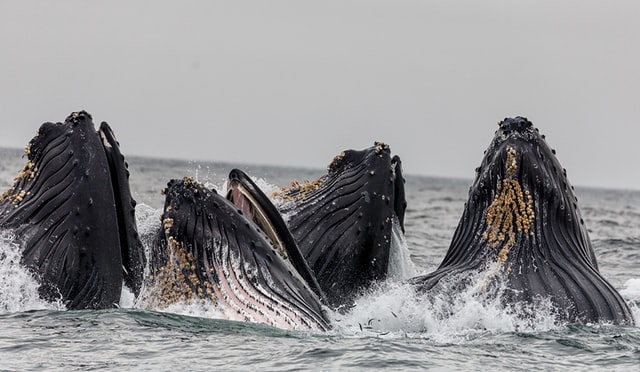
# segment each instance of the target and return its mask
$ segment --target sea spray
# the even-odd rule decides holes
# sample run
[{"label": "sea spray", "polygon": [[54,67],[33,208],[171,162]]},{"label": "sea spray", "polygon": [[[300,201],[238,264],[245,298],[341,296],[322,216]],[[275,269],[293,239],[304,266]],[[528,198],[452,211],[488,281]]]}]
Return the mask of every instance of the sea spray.
[{"label": "sea spray", "polygon": [[473,286],[468,286],[462,291],[452,289],[460,283],[480,279],[483,273],[466,273],[459,277],[453,277],[449,280],[445,280],[439,290],[424,294],[416,292],[413,286],[403,283],[388,281],[370,293],[359,298],[351,311],[346,314],[332,314],[338,333],[355,336],[366,335],[392,337],[412,337],[425,338],[438,343],[460,343],[489,332],[537,332],[557,329],[562,325],[556,322],[556,310],[548,299],[541,299],[533,304],[517,303],[504,305],[501,295],[506,288],[498,287],[480,292]]},{"label": "sea spray", "polygon": [[640,278],[634,278],[626,281],[622,290],[620,290],[620,293],[623,297],[629,304],[636,323],[636,327],[640,327]]},{"label": "sea spray", "polygon": [[624,288],[620,290],[620,294],[627,300],[635,302],[640,302],[640,278],[633,278],[635,279],[630,279],[626,281],[623,287]]},{"label": "sea spray", "polygon": [[218,309],[216,305],[209,300],[199,299],[196,298],[188,303],[174,303],[163,309],[154,309],[161,312],[177,314],[194,317],[213,319],[219,319],[224,320],[228,319],[228,316]]},{"label": "sea spray", "polygon": [[136,301],[135,295],[130,289],[126,287],[124,283],[123,284],[122,290],[121,292],[121,296],[118,305],[119,308],[133,308],[135,304],[135,299]]},{"label": "sea spray", "polygon": [[143,203],[141,203],[136,206],[136,221],[139,235],[143,245],[147,254],[147,260],[149,259],[148,254],[149,250],[155,239],[157,233],[158,233],[161,226],[161,222],[162,208],[156,209]]},{"label": "sea spray", "polygon": [[31,272],[21,264],[21,253],[22,249],[19,243],[15,239],[13,235],[6,231],[0,232],[0,313],[9,313],[36,310],[60,310],[65,308],[63,304],[59,302],[48,302],[40,298],[38,291],[39,283]]}]

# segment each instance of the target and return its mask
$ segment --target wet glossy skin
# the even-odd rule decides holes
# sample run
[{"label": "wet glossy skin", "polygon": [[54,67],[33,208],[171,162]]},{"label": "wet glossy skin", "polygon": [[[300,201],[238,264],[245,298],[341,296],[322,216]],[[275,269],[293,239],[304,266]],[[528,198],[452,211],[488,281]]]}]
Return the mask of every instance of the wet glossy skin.
[{"label": "wet glossy skin", "polygon": [[162,217],[163,226],[157,243],[152,247],[150,259],[150,274],[145,285],[140,303],[145,307],[164,308],[172,304],[204,303],[215,308],[226,319],[266,324],[285,329],[311,330],[326,330],[330,328],[318,298],[292,265],[273,246],[263,231],[237,207],[215,192],[199,184],[192,179],[186,178],[181,180],[172,180],[167,186],[165,208]]},{"label": "wet glossy skin", "polygon": [[392,157],[388,145],[377,143],[372,147],[361,151],[349,150],[339,154],[329,166],[327,175],[306,184],[294,184],[275,197],[283,202],[278,208],[286,217],[291,232],[324,291],[330,306],[334,308],[349,306],[355,297],[373,283],[386,279],[388,267],[392,233],[394,222],[403,228],[404,213],[406,206],[404,195],[404,181],[399,157]]},{"label": "wet glossy skin", "polygon": [[463,290],[469,285],[476,285],[481,292],[505,284],[507,290],[501,295],[506,303],[524,302],[533,303],[542,298],[548,298],[557,310],[559,319],[571,322],[611,322],[621,324],[633,323],[632,315],[627,305],[618,293],[599,273],[595,255],[579,210],[577,198],[553,150],[549,148],[544,139],[528,120],[519,117],[502,121],[479,168],[461,219],[446,255],[438,269],[434,272],[412,280],[418,291],[427,293],[437,289],[440,281],[450,280],[460,273],[484,270],[483,283],[458,282],[458,289]]},{"label": "wet glossy skin", "polygon": [[113,307],[119,302],[123,280],[136,292],[141,283],[144,264],[144,254],[136,230],[134,214],[135,203],[129,191],[127,167],[114,136],[107,124],[103,123],[100,131],[96,132],[90,115],[84,111],[70,114],[64,123],[44,123],[26,149],[28,161],[13,187],[5,192],[0,203],[0,227],[14,231],[18,240],[24,241],[23,263],[37,274],[41,282],[40,292],[43,298],[54,300],[60,299],[71,309],[100,309]]}]

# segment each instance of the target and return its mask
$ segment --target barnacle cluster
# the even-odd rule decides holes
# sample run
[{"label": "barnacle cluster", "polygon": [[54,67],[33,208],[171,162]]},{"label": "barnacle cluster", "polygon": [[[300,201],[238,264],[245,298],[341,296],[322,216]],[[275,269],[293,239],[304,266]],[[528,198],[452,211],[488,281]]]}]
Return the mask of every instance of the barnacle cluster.
[{"label": "barnacle cluster", "polygon": [[26,191],[21,189],[19,191],[16,189],[12,188],[4,192],[0,198],[0,203],[5,201],[6,200],[13,204],[15,208],[17,208],[19,204],[23,201],[26,196],[30,194]]},{"label": "barnacle cluster", "polygon": [[378,142],[377,140],[374,144],[375,148],[375,153],[379,155],[382,151],[389,150],[389,146],[383,142]]},{"label": "barnacle cluster", "polygon": [[199,186],[198,182],[192,177],[183,177],[183,184],[185,187],[189,187],[193,188],[197,190],[197,189]]},{"label": "barnacle cluster", "polygon": [[30,193],[19,187],[20,183],[33,181],[36,175],[37,169],[35,165],[30,160],[25,165],[22,170],[19,174],[14,180],[14,185],[9,189],[4,192],[0,197],[0,203],[7,201],[11,202],[16,207],[23,201],[26,196],[30,194]]},{"label": "barnacle cluster", "polygon": [[327,166],[327,170],[330,171],[335,168],[337,167],[340,162],[344,157],[345,156],[345,152],[344,151],[335,156],[331,163]]},{"label": "barnacle cluster", "polygon": [[215,295],[213,285],[207,281],[201,281],[196,273],[197,266],[193,254],[186,251],[180,243],[174,237],[168,237],[167,242],[166,253],[169,259],[164,266],[156,270],[150,278],[154,283],[152,290],[148,298],[153,299],[154,305],[160,308],[165,308],[174,303],[181,302],[187,302],[192,303],[197,300],[215,300]]},{"label": "barnacle cluster", "polygon": [[508,178],[503,179],[501,185],[498,186],[498,194],[486,211],[486,228],[483,237],[494,250],[503,245],[498,255],[499,262],[505,262],[507,258],[509,250],[516,244],[516,239],[519,234],[524,234],[527,238],[535,218],[535,214],[533,208],[533,198],[528,190],[523,191],[521,186],[517,180],[510,177],[514,175],[517,169],[516,153],[513,148],[509,148],[507,154],[507,161],[506,163]]},{"label": "barnacle cluster", "polygon": [[321,178],[314,181],[310,181],[306,180],[302,183],[295,181],[291,181],[290,187],[284,188],[278,192],[277,191],[272,194],[273,198],[281,199],[284,203],[305,199],[309,193],[314,191],[318,189],[322,184],[325,181]]},{"label": "barnacle cluster", "polygon": [[169,229],[173,226],[174,220],[171,218],[166,218],[162,221],[165,229]]}]

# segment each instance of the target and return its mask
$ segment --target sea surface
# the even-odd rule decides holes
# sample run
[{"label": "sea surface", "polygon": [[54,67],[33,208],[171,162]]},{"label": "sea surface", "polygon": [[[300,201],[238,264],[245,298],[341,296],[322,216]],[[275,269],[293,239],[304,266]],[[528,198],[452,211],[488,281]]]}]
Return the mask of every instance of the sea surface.
[{"label": "sea surface", "polygon": [[[0,232],[0,371],[56,370],[65,371],[109,370],[119,371],[288,370],[575,370],[640,371],[640,328],[636,326],[615,326],[603,324],[569,325],[556,322],[549,309],[537,308],[534,316],[522,318],[492,302],[464,293],[454,300],[428,301],[418,298],[401,283],[403,279],[435,269],[444,255],[461,214],[471,180],[444,179],[411,175],[410,169],[405,169],[407,201],[406,236],[397,238],[392,254],[391,278],[360,298],[352,311],[346,314],[331,314],[335,329],[326,333],[284,331],[260,325],[220,320],[211,309],[177,305],[162,312],[135,308],[133,297],[125,293],[117,309],[98,311],[67,311],[61,304],[44,302],[37,297],[37,284],[30,273],[20,265],[20,248],[7,231]],[[608,190],[576,187],[579,203],[603,274],[631,305],[636,318],[640,324],[640,191]],[[145,241],[159,228],[163,198],[160,193],[170,179],[190,176],[213,187],[223,187],[228,172],[235,167],[245,170],[265,188],[274,190],[295,181],[312,180],[321,176],[326,170],[140,158],[132,156],[129,160],[132,191],[137,202],[138,227]],[[0,189],[8,189],[25,162],[19,150],[0,149]],[[326,154],[328,163],[335,154]]]}]

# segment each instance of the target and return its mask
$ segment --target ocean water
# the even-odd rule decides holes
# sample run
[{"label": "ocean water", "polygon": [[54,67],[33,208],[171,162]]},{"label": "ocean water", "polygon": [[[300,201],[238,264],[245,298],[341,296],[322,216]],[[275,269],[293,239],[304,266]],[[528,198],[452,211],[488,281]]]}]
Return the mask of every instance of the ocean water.
[{"label": "ocean water", "polygon": [[[435,269],[444,255],[463,208],[471,181],[414,176],[405,168],[408,208],[405,222],[407,234],[394,240],[390,278],[359,298],[356,307],[348,314],[332,314],[334,329],[327,333],[291,332],[263,326],[216,319],[216,312],[202,307],[174,306],[162,312],[136,309],[131,294],[124,293],[118,309],[99,311],[67,311],[60,303],[47,303],[37,297],[37,282],[20,264],[19,247],[8,232],[0,232],[0,371],[53,370],[134,370],[138,371],[197,370],[455,370],[606,370],[640,371],[640,326],[571,325],[555,323],[552,310],[543,303],[533,309],[533,317],[517,317],[518,312],[532,309],[503,309],[496,303],[465,293],[453,298],[418,298],[401,283],[403,279]],[[640,321],[640,191],[605,190],[576,187],[576,192],[597,256],[601,273],[619,290],[632,307],[636,319]],[[229,171],[236,166],[245,170],[267,189],[287,186],[291,180],[312,180],[323,174],[322,170],[139,158],[129,158],[132,190],[138,203],[137,215],[140,233],[146,241],[159,225],[163,198],[160,193],[170,178],[192,176],[214,188],[223,186]],[[0,149],[0,188],[7,189],[25,162],[18,150]]]}]

